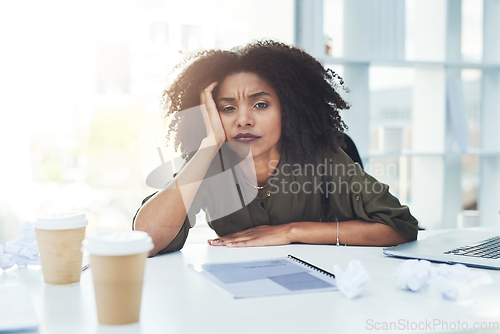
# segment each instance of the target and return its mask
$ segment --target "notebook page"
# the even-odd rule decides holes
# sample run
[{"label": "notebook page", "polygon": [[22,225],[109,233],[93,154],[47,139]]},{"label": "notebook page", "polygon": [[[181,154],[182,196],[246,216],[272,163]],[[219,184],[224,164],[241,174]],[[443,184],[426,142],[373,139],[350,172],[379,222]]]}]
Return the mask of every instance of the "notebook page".
[{"label": "notebook page", "polygon": [[292,293],[337,290],[336,286],[335,279],[327,276],[306,266],[297,263],[287,258],[250,261],[217,263],[189,264],[188,266],[229,293],[233,298],[239,298],[286,294]]}]

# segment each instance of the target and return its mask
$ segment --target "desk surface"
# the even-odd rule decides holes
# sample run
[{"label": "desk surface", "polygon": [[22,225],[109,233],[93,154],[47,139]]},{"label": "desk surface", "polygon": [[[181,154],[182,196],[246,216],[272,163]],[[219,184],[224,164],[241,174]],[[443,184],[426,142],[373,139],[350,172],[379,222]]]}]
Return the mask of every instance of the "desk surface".
[{"label": "desk surface", "polygon": [[[446,332],[445,321],[449,329],[467,324],[468,329],[473,329],[474,323],[500,322],[500,271],[487,270],[494,279],[494,284],[476,287],[466,298],[454,302],[443,300],[434,289],[418,294],[397,289],[393,276],[402,260],[384,256],[380,247],[346,247],[303,245],[245,248],[212,247],[206,244],[189,244],[182,251],[147,259],[140,323],[122,326],[102,326],[97,322],[91,270],[83,271],[80,284],[68,287],[52,287],[44,285],[41,269],[35,266],[27,268],[13,268],[0,274],[1,283],[14,281],[28,286],[40,324],[39,333],[148,333],[321,333],[328,332],[345,333],[378,332],[374,327],[393,322],[406,329],[393,332],[422,332],[407,330],[416,326],[442,333]],[[351,259],[359,259],[372,277],[372,282],[362,297],[350,301],[337,291],[311,293],[243,299],[232,299],[215,285],[187,267],[189,263],[248,260],[287,256],[292,254],[329,271],[338,263],[344,270]],[[495,332],[488,329],[485,333]]]}]

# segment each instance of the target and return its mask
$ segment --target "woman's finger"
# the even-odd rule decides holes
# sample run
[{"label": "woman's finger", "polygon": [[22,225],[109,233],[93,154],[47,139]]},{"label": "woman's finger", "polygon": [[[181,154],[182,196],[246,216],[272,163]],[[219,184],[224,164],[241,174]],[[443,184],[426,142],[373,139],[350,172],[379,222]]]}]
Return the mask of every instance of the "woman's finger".
[{"label": "woman's finger", "polygon": [[267,242],[261,238],[255,238],[257,239],[252,239],[243,241],[233,242],[226,245],[228,247],[234,248],[239,247],[253,247],[266,246],[275,245],[272,243]]},{"label": "woman's finger", "polygon": [[205,101],[206,102],[210,103],[210,105],[215,107],[215,103],[214,103],[212,94],[215,87],[217,86],[218,82],[213,82],[203,90],[203,93]]},{"label": "woman's finger", "polygon": [[219,145],[226,140],[226,136],[225,131],[222,124],[216,104],[213,98],[213,89],[217,86],[218,82],[213,82],[200,93],[200,100],[202,111],[203,118],[207,132],[207,137],[213,137]]},{"label": "woman's finger", "polygon": [[231,243],[247,241],[256,237],[252,234],[248,235],[241,234],[243,235],[233,236],[227,236],[211,240],[208,240],[209,244],[216,246],[225,246]]},{"label": "woman's finger", "polygon": [[225,246],[233,248],[239,247],[242,247],[255,246],[253,245],[247,241],[243,241],[241,242],[237,242],[231,243]]},{"label": "woman's finger", "polygon": [[203,90],[200,94],[200,101],[203,106],[204,104],[208,112],[215,112],[218,114],[217,108],[215,103],[213,99],[212,93],[214,89],[218,83],[217,82],[213,82]]}]

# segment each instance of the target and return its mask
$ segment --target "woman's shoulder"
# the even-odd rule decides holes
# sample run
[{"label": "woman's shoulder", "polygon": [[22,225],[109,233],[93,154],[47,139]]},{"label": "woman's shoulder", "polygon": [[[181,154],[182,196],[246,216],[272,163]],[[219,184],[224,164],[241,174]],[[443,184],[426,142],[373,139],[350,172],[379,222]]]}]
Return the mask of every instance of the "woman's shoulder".
[{"label": "woman's shoulder", "polygon": [[316,163],[315,163],[318,168],[322,168],[326,171],[326,175],[341,177],[344,177],[350,179],[354,176],[363,176],[366,174],[363,169],[359,163],[355,163],[344,150],[340,147],[336,147],[335,150],[325,145],[318,148],[316,156]]},{"label": "woman's shoulder", "polygon": [[347,164],[353,164],[354,162],[352,160],[345,152],[341,147],[337,146],[334,148],[328,147],[327,145],[323,145],[318,148],[316,155],[316,162],[321,163],[327,163],[332,164],[330,163]]}]

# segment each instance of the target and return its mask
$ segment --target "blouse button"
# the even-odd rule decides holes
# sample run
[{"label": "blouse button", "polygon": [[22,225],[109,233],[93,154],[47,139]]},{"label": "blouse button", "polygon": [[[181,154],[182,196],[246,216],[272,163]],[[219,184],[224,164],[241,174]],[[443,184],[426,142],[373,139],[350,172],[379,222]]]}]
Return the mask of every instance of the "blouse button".
[{"label": "blouse button", "polygon": [[356,196],[356,201],[359,201],[360,197],[358,196]]}]

